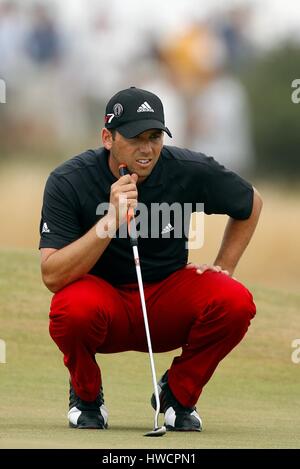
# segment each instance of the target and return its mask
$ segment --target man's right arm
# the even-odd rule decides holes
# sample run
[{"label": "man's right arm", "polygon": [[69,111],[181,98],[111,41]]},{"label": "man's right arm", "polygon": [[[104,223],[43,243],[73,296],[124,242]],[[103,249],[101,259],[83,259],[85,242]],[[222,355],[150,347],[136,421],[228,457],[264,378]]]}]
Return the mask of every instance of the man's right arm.
[{"label": "man's right arm", "polygon": [[61,249],[45,248],[41,248],[41,269],[43,281],[47,288],[54,293],[70,283],[81,277],[91,270],[111,241],[111,237],[107,236],[100,237],[99,234],[104,233],[112,229],[115,223],[115,219],[106,215],[83,236],[70,244]]},{"label": "man's right arm", "polygon": [[[48,248],[41,248],[41,269],[43,281],[47,288],[54,293],[70,283],[78,279],[89,272],[96,263],[110,243],[118,228],[126,219],[126,214],[129,207],[135,207],[137,203],[136,175],[126,175],[121,178],[111,186],[110,203],[111,210],[102,218],[86,233],[78,239],[60,249]],[[120,199],[121,195],[126,196],[122,203]]]}]

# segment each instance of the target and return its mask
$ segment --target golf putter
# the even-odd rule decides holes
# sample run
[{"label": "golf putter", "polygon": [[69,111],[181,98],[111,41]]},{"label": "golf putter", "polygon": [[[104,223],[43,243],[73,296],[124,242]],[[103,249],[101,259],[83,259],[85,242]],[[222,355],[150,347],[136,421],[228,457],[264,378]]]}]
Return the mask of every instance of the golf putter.
[{"label": "golf putter", "polygon": [[[136,269],[140,296],[143,315],[146,334],[151,368],[153,385],[156,402],[156,409],[154,421],[154,429],[143,436],[163,436],[166,432],[166,427],[164,426],[158,427],[158,419],[160,411],[160,403],[158,391],[156,374],[153,355],[152,347],[147,314],[144,292],[140,263],[138,249],[135,219],[134,216],[134,210],[130,207],[127,213],[128,232],[130,239],[130,243],[132,247]],[[119,173],[121,177],[129,173],[126,165],[122,164],[119,167]]]}]

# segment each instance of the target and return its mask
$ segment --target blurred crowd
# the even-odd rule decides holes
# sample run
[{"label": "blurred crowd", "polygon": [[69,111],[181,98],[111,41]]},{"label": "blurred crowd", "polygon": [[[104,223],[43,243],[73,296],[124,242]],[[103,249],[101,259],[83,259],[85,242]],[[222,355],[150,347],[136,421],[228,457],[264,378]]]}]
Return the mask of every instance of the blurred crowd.
[{"label": "blurred crowd", "polygon": [[192,19],[179,30],[170,30],[158,33],[159,28],[142,27],[120,30],[120,23],[112,8],[97,7],[82,27],[66,27],[60,16],[61,12],[50,4],[12,1],[1,1],[0,6],[0,78],[5,80],[7,88],[7,104],[0,106],[0,131],[1,145],[30,147],[33,141],[44,147],[57,142],[67,147],[69,141],[85,142],[102,127],[105,104],[112,94],[123,88],[133,85],[151,90],[160,96],[165,106],[166,122],[174,137],[171,141],[167,136],[164,143],[184,146],[211,155],[227,166],[244,174],[252,170],[254,163],[254,157],[247,94],[238,77],[251,63],[255,51],[248,32],[252,12],[249,7],[236,7],[205,19]]}]

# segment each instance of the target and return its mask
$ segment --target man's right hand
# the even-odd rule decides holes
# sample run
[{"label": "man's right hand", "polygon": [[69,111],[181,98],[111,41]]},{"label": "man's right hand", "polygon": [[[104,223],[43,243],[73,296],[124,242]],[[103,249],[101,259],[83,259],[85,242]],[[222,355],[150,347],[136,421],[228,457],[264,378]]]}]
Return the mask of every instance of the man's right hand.
[{"label": "man's right hand", "polygon": [[130,175],[128,174],[123,176],[111,186],[110,199],[110,208],[108,212],[108,216],[114,218],[116,221],[116,226],[118,227],[124,223],[127,218],[127,212],[129,208],[136,208],[137,202],[138,193],[136,184],[138,179],[138,175],[134,173]]},{"label": "man's right hand", "polygon": [[[103,217],[86,233],[80,238],[60,249],[55,249],[47,248],[41,249],[41,265],[43,281],[50,291],[55,292],[89,272],[101,256],[109,244],[112,238],[116,228],[126,221],[128,208],[137,206],[137,191],[136,184],[138,177],[136,174],[123,176],[111,186],[110,203],[111,205],[107,215]],[[112,236],[108,236],[111,230]]]}]

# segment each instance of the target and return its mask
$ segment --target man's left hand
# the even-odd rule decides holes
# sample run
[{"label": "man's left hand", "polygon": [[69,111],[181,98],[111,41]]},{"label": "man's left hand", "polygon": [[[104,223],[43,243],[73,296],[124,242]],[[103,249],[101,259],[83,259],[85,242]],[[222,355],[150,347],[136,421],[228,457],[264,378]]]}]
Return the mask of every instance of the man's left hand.
[{"label": "man's left hand", "polygon": [[216,272],[225,274],[229,276],[230,276],[230,272],[229,274],[228,270],[223,270],[221,266],[217,265],[200,264],[200,265],[192,263],[190,263],[186,265],[187,270],[188,269],[196,269],[196,273],[199,274],[203,274],[205,271],[210,270]]}]

